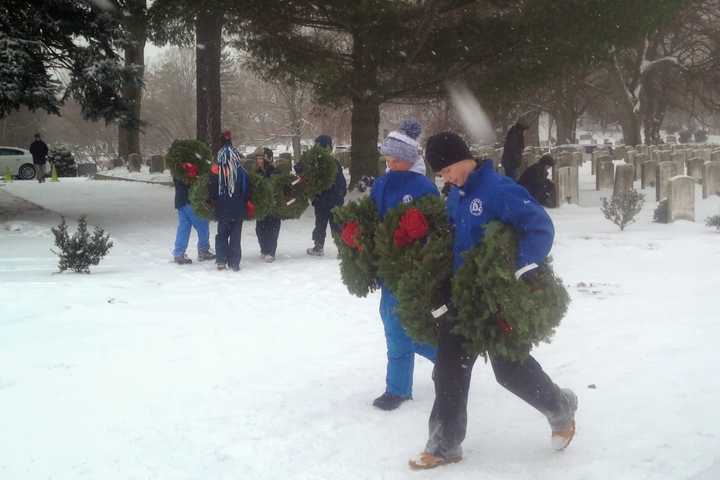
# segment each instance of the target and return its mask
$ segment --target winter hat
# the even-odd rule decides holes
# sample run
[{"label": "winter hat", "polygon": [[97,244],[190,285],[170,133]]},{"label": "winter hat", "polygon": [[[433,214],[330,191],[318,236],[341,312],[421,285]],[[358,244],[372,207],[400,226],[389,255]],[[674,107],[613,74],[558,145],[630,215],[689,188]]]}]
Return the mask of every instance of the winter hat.
[{"label": "winter hat", "polygon": [[263,153],[265,157],[268,161],[272,161],[274,155],[272,149],[266,147],[263,149]]},{"label": "winter hat", "polygon": [[319,136],[315,139],[315,144],[328,149],[332,150],[333,148],[333,144],[332,137],[328,135],[324,134]]},{"label": "winter hat", "polygon": [[226,141],[228,141],[232,139],[231,132],[230,130],[224,130],[222,134],[222,139]]},{"label": "winter hat", "polygon": [[404,161],[414,164],[421,158],[418,152],[419,145],[417,140],[421,133],[422,129],[421,125],[415,119],[407,119],[402,122],[399,129],[390,133],[385,139],[381,147],[381,154],[391,156]]},{"label": "winter hat", "polygon": [[426,146],[426,158],[433,171],[437,172],[451,165],[460,161],[473,158],[464,140],[458,135],[452,132],[444,132],[432,136],[428,140]]}]

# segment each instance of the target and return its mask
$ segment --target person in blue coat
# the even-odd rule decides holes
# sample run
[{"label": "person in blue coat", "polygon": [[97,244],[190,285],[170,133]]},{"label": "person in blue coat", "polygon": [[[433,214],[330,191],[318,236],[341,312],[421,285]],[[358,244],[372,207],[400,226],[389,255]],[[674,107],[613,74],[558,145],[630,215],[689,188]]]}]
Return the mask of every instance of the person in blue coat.
[{"label": "person in blue coat", "polygon": [[[311,256],[324,256],[324,246],[328,224],[333,232],[338,232],[338,227],[333,220],[331,212],[333,208],[343,205],[345,196],[347,192],[347,185],[342,166],[336,158],[335,160],[337,169],[335,180],[332,186],[326,190],[322,192],[312,200],[315,216],[315,227],[312,233],[313,247],[306,249],[307,254]],[[328,135],[320,135],[315,140],[315,144],[332,151],[333,147],[332,138]],[[301,174],[298,170],[296,173]]]},{"label": "person in blue coat", "polygon": [[[391,132],[382,145],[381,152],[385,157],[389,170],[386,174],[376,179],[370,195],[382,219],[390,210],[404,203],[408,203],[427,195],[439,196],[438,188],[418,169],[424,169],[424,162],[418,152],[417,139],[420,133],[420,125],[414,121],[405,121],[398,131]],[[415,343],[405,331],[395,311],[398,301],[389,289],[383,285],[381,292],[380,313],[383,323],[387,346],[386,388],[384,393],[372,402],[375,407],[385,410],[393,410],[412,396],[414,357],[416,352],[434,362],[436,353],[432,345]]]},{"label": "person in blue coat", "polygon": [[[428,138],[426,151],[427,159],[435,172],[439,172],[445,182],[452,185],[448,196],[447,205],[450,221],[454,227],[453,270],[457,271],[463,264],[463,254],[482,242],[486,224],[495,220],[510,225],[518,234],[517,270],[515,276],[518,281],[533,283],[551,249],[554,237],[554,229],[551,220],[545,211],[527,191],[511,179],[496,173],[491,160],[476,163],[464,141],[451,131]],[[464,338],[451,332],[453,322],[441,322],[436,363],[434,367],[435,399],[429,422],[429,437],[425,449],[418,458],[410,461],[411,468],[425,469],[462,460],[461,444],[465,437],[467,422],[467,404],[472,368],[477,356],[464,350]],[[559,388],[543,370],[539,363],[531,356],[524,361],[511,361],[491,356],[490,360],[497,382],[545,415],[551,426],[553,447],[561,451],[570,443],[575,431],[575,411],[577,407],[577,398],[571,390]]]},{"label": "person in blue coat", "polygon": [[208,187],[209,201],[214,206],[215,214],[218,224],[215,240],[216,262],[218,270],[225,270],[228,266],[234,271],[238,271],[241,258],[241,236],[243,220],[246,215],[246,204],[249,197],[249,181],[248,176],[240,162],[241,156],[239,152],[232,144],[230,131],[225,131],[223,135],[223,145],[217,154],[216,161],[212,166]]}]

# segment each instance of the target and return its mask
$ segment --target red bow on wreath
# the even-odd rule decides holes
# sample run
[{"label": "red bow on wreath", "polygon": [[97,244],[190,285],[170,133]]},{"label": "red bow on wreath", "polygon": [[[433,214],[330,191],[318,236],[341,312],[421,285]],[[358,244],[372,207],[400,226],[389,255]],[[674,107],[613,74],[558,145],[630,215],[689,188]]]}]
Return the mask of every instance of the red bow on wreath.
[{"label": "red bow on wreath", "polygon": [[400,219],[399,224],[393,235],[395,245],[398,247],[403,247],[411,244],[418,240],[425,238],[429,230],[429,226],[426,218],[420,210],[416,208],[409,208]]},{"label": "red bow on wreath", "polygon": [[197,177],[198,173],[198,168],[196,165],[189,162],[185,162],[181,164],[181,166],[185,171],[188,177],[192,178]]},{"label": "red bow on wreath", "polygon": [[360,228],[358,222],[353,221],[345,224],[342,230],[341,235],[341,239],[346,245],[359,251],[363,250],[362,246],[358,242],[359,237],[360,233]]}]

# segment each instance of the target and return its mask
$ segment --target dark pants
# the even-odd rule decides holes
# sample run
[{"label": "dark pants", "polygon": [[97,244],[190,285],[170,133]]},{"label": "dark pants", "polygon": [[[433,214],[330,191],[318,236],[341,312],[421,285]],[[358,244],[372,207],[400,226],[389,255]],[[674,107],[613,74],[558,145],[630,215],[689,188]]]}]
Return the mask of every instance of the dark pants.
[{"label": "dark pants", "polygon": [[312,233],[312,238],[316,247],[320,248],[324,248],[326,234],[328,223],[330,224],[331,231],[335,232],[339,231],[339,227],[333,220],[331,210],[338,205],[333,205],[328,208],[326,207],[314,207],[315,215],[315,227]]},{"label": "dark pants", "polygon": [[256,221],[256,232],[261,252],[261,254],[275,256],[276,252],[281,223],[281,219],[277,217],[268,216],[260,220]]},{"label": "dark pants", "polygon": [[[435,399],[429,422],[429,438],[425,449],[432,454],[446,459],[462,455],[461,443],[465,439],[467,424],[467,404],[471,374],[477,355],[467,354],[463,347],[464,337],[450,333],[450,326],[443,326],[440,331],[436,363],[433,372],[433,378],[435,386]],[[498,383],[547,416],[553,416],[568,409],[567,401],[560,389],[551,380],[534,358],[530,357],[523,362],[509,361],[498,358],[490,359]]]},{"label": "dark pants", "polygon": [[220,265],[227,265],[231,268],[239,268],[241,257],[241,236],[243,220],[232,220],[222,219],[218,221],[217,234],[215,238],[216,259],[216,263]]},{"label": "dark pants", "polygon": [[507,166],[507,167],[503,165],[503,169],[505,174],[505,176],[509,177],[515,180],[517,180],[517,174],[519,167],[517,166]]}]

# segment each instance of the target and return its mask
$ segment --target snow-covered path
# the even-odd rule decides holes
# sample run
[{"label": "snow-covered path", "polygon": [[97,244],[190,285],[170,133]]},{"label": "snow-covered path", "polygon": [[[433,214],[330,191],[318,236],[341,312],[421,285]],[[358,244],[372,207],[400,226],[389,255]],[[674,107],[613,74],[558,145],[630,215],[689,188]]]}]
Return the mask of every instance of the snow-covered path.
[{"label": "snow-covered path", "polygon": [[324,259],[307,258],[313,215],[283,224],[277,263],[261,263],[252,221],[244,226],[242,272],[216,272],[210,263],[180,267],[168,262],[175,226],[171,188],[143,184],[64,179],[59,183],[14,182],[3,189],[73,219],[83,214],[110,233],[117,246],[92,275],[52,274],[56,265],[49,228],[59,220],[54,212],[32,212],[0,223],[0,479],[379,479],[412,478],[517,480],[522,479],[618,479],[707,480],[720,478],[720,378],[715,371],[720,357],[714,340],[719,336],[720,236],[701,224],[706,215],[720,212],[720,198],[698,204],[698,223],[650,224],[654,202],[648,202],[638,223],[621,233],[602,217],[598,207],[565,207],[552,213],[558,233],[554,251],[555,265],[573,296],[571,309],[552,344],[539,347],[534,354],[558,384],[574,388],[580,398],[577,438],[561,455],[550,450],[546,420],[496,384],[490,368],[481,362],[475,366],[464,462],[434,472],[409,472],[406,459],[422,450],[433,393],[430,363],[419,357],[416,362],[414,399],[390,414],[373,409],[370,403],[384,388],[385,348],[376,294],[361,300],[349,295],[341,283],[333,245]]}]

